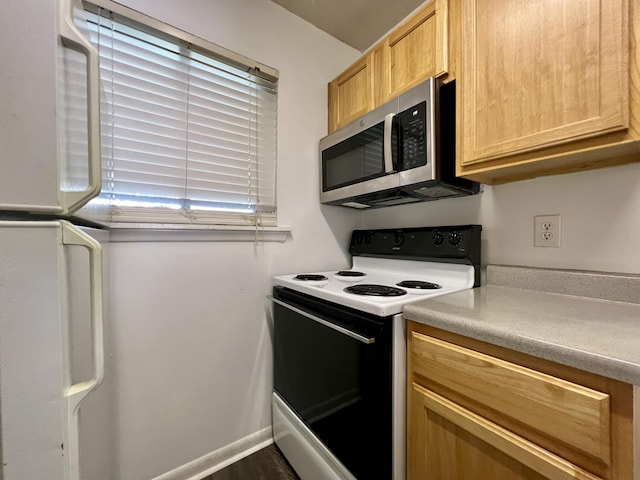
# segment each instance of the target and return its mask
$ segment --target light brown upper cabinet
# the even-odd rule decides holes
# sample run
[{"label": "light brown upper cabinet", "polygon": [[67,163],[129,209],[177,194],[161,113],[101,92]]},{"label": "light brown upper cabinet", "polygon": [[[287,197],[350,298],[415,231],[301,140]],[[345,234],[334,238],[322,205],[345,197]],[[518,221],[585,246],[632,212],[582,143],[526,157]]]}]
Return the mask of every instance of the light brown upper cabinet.
[{"label": "light brown upper cabinet", "polygon": [[361,58],[333,81],[329,83],[328,93],[329,103],[329,132],[333,131],[345,125],[374,108],[373,65],[373,54],[368,54]]},{"label": "light brown upper cabinet", "polygon": [[328,107],[329,114],[328,123],[329,133],[345,125],[378,106],[430,77],[444,76],[449,71],[449,0],[432,0],[416,12],[329,84]]},{"label": "light brown upper cabinet", "polygon": [[396,96],[430,77],[438,77],[446,74],[448,69],[448,0],[433,0],[396,29],[382,41],[383,60],[381,69],[381,78],[375,78],[381,83],[384,94],[381,103]]},{"label": "light brown upper cabinet", "polygon": [[459,136],[458,174],[486,183],[497,183],[544,174],[551,174],[637,160],[639,135],[638,120],[632,115],[640,100],[638,92],[629,88],[639,78],[635,42],[630,43],[630,33],[639,32],[637,21],[638,0],[567,0],[556,2],[532,2],[525,0],[467,0],[461,3],[461,63],[458,92]]}]

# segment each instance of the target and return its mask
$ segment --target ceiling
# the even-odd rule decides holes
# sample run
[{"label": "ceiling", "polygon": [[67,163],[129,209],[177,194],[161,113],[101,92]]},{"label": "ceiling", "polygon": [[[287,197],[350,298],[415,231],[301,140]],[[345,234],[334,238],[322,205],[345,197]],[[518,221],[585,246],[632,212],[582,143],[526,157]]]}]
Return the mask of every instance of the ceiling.
[{"label": "ceiling", "polygon": [[362,52],[371,46],[420,5],[425,0],[271,0],[334,37]]}]

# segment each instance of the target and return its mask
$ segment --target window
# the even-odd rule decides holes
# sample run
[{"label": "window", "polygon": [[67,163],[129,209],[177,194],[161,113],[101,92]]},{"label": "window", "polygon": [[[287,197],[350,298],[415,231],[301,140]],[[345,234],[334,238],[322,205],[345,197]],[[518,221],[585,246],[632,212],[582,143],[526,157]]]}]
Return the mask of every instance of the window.
[{"label": "window", "polygon": [[276,173],[276,138],[277,72],[236,55],[225,56],[225,51],[189,34],[169,35],[164,32],[177,30],[150,19],[143,23],[139,18],[146,18],[134,12],[135,20],[102,8],[90,6],[84,14],[84,28],[99,54],[101,78],[101,123],[104,172],[103,192],[99,200],[111,205],[112,223],[180,223],[240,225],[276,225],[275,177]]}]

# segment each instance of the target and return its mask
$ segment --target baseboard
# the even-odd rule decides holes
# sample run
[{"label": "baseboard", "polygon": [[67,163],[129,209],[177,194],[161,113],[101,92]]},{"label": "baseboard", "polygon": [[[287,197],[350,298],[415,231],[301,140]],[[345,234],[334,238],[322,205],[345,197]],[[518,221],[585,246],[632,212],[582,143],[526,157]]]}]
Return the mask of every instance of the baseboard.
[{"label": "baseboard", "polygon": [[273,443],[272,428],[267,427],[261,430],[192,461],[177,468],[154,478],[153,480],[200,480],[261,449]]}]

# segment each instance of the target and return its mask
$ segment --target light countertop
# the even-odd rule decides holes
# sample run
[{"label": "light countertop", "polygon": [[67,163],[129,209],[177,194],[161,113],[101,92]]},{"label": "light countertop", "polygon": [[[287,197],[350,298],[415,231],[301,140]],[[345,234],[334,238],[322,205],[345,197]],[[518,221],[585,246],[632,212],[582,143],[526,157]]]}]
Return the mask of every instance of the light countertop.
[{"label": "light countertop", "polygon": [[[487,271],[487,285],[410,304],[404,307],[405,318],[465,336],[640,386],[640,276],[499,266],[488,266]],[[583,291],[591,296],[579,296]]]}]

